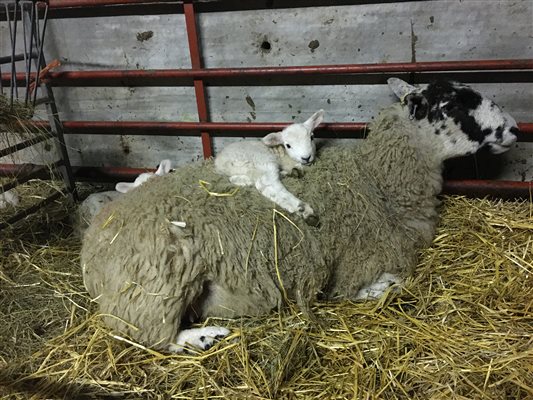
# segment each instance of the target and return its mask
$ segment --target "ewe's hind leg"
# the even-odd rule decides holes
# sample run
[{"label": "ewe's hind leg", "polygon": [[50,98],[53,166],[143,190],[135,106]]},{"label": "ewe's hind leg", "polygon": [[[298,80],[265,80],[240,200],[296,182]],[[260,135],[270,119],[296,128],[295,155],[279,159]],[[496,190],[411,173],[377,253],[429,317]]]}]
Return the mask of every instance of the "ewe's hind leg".
[{"label": "ewe's hind leg", "polygon": [[376,281],[360,289],[357,294],[356,299],[379,299],[391,286],[396,285],[396,286],[393,290],[399,291],[403,282],[403,279],[396,275],[388,273],[383,273]]},{"label": "ewe's hind leg", "polygon": [[286,189],[279,179],[277,171],[275,173],[267,172],[259,177],[255,182],[255,186],[262,195],[271,200],[284,209],[292,213],[294,213],[304,218],[309,224],[315,224],[318,222],[318,218],[314,215],[314,211],[310,206],[299,199]]},{"label": "ewe's hind leg", "polygon": [[212,347],[215,342],[226,336],[231,332],[228,329],[223,327],[208,326],[201,328],[195,328],[183,330],[179,333],[175,344],[169,345],[169,351],[176,352],[181,352],[185,351],[187,345],[203,350],[207,350]]}]

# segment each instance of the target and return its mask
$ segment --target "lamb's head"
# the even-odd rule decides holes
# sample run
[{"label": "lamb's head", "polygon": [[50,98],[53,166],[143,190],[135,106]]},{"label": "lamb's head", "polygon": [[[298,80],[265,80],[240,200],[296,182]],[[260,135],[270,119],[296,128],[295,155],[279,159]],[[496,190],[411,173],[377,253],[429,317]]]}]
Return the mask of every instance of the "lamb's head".
[{"label": "lamb's head", "polygon": [[312,163],[315,158],[316,148],[313,131],[322,122],[324,111],[319,110],[303,123],[295,123],[288,126],[281,131],[268,134],[262,140],[264,144],[270,147],[283,145],[287,154],[295,161],[304,165]]},{"label": "lamb's head", "polygon": [[388,83],[390,88],[402,101],[409,113],[409,117],[430,128],[430,133],[436,135],[444,146],[443,150],[446,158],[461,156],[476,153],[480,148],[487,147],[494,155],[507,151],[516,140],[518,129],[515,120],[492,101],[466,85],[455,82],[439,81],[420,88],[411,85],[397,78],[389,78]]},{"label": "lamb's head", "polygon": [[150,172],[142,173],[136,178],[134,182],[120,182],[115,185],[115,190],[121,193],[126,193],[137,187],[141,185],[150,179],[155,176],[162,176],[167,174],[172,171],[171,165],[171,161],[167,159],[161,161],[157,168],[155,173]]}]

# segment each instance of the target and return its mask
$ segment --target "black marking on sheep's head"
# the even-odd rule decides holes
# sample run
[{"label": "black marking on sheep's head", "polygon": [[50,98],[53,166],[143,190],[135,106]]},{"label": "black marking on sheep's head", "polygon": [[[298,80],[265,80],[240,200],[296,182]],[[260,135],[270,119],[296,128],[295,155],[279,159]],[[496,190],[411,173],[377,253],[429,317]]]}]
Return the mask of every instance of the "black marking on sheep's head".
[{"label": "black marking on sheep's head", "polygon": [[434,130],[435,135],[439,135],[448,149],[450,154],[455,156],[460,155],[472,154],[481,148],[486,147],[495,155],[507,151],[517,138],[518,129],[515,120],[492,101],[466,85],[456,82],[440,81],[432,83],[424,87],[418,88],[396,78],[389,78],[389,86],[407,108],[411,119],[422,122],[426,121]]}]

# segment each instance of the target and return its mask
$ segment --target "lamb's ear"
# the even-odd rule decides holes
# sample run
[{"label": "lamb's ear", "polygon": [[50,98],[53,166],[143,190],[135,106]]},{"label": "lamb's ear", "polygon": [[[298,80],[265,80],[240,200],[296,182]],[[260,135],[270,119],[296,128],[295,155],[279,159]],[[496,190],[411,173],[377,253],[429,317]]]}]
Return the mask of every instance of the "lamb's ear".
[{"label": "lamb's ear", "polygon": [[305,127],[311,131],[313,131],[321,122],[322,124],[324,114],[324,110],[321,109],[313,114],[310,118],[303,123]]},{"label": "lamb's ear", "polygon": [[417,88],[398,78],[389,78],[387,81],[388,86],[399,99],[403,100],[405,96],[417,90]]},{"label": "lamb's ear", "polygon": [[156,175],[161,176],[167,174],[171,171],[171,161],[167,159],[165,159],[161,161],[155,173]]},{"label": "lamb's ear", "polygon": [[282,145],[283,143],[281,132],[272,132],[274,133],[269,133],[269,134],[262,138],[262,142],[267,146],[269,147],[273,147],[278,145]]},{"label": "lamb's ear", "polygon": [[134,183],[126,182],[120,182],[116,184],[115,189],[117,191],[121,193],[126,193],[134,188],[136,188],[135,187]]}]

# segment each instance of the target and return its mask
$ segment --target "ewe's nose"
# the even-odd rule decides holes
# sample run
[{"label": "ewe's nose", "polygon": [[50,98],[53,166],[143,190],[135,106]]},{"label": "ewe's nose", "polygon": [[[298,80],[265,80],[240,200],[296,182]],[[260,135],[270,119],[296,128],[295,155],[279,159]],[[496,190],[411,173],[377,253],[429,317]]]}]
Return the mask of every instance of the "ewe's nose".
[{"label": "ewe's nose", "polygon": [[503,137],[502,145],[503,144],[509,146],[516,142],[517,141],[517,137],[519,133],[519,129],[516,127],[514,127],[510,129],[508,134]]},{"label": "ewe's nose", "polygon": [[311,162],[311,157],[313,156],[309,155],[311,156],[305,157],[300,158],[302,159],[303,164],[307,164]]}]

